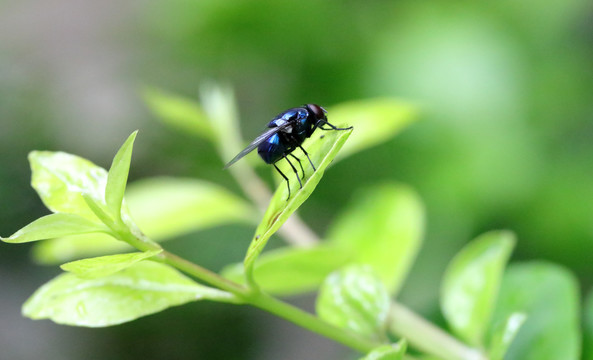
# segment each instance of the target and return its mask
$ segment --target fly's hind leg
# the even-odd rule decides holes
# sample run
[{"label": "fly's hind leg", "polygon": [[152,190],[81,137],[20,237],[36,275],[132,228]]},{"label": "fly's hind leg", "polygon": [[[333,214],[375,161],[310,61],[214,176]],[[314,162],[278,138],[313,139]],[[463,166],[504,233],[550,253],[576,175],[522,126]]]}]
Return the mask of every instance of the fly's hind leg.
[{"label": "fly's hind leg", "polygon": [[290,161],[286,155],[284,157],[291,167],[296,176],[299,183],[301,190],[302,188],[302,183],[297,170],[293,164]]},{"label": "fly's hind leg", "polygon": [[308,153],[307,152],[303,147],[299,145],[300,150],[301,149],[308,159],[314,171],[316,171],[316,168],[310,158]]},{"label": "fly's hind leg", "polygon": [[287,201],[290,199],[291,195],[290,184],[288,179],[276,165],[277,164],[273,164],[273,165],[279,174],[285,179],[287,186],[288,192],[288,196]]},{"label": "fly's hind leg", "polygon": [[304,169],[300,160],[300,159],[291,153],[289,155],[298,161],[300,167],[302,172],[302,178],[305,178],[305,174]]}]

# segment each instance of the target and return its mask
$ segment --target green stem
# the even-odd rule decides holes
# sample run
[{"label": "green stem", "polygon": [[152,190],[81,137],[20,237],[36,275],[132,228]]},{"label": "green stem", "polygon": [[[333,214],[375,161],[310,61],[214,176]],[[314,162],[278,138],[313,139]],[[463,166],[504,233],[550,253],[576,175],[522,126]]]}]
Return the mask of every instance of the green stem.
[{"label": "green stem", "polygon": [[194,263],[180,257],[167,251],[164,251],[158,255],[164,262],[176,268],[181,271],[186,273],[215,287],[233,293],[243,299],[249,293],[248,289],[219,275]]},{"label": "green stem", "polygon": [[316,333],[364,353],[368,352],[381,344],[360,337],[323,321],[310,313],[282,301],[264,293],[258,293],[245,299],[247,303],[285,319],[311,331]]},{"label": "green stem", "polygon": [[390,317],[388,323],[389,328],[392,333],[407,340],[413,346],[417,349],[429,354],[434,355],[446,360],[485,360],[486,358],[479,350],[467,346],[454,338],[433,324],[429,322],[402,305],[396,302],[392,302],[390,312]]},{"label": "green stem", "polygon": [[356,335],[328,324],[312,314],[259,291],[253,291],[224,278],[213,272],[167,251],[163,251],[159,256],[164,262],[192,276],[220,289],[225,290],[234,294],[244,302],[253,306],[269,312],[294,323],[297,325],[343,344],[364,353],[368,352],[381,344],[364,339]]}]

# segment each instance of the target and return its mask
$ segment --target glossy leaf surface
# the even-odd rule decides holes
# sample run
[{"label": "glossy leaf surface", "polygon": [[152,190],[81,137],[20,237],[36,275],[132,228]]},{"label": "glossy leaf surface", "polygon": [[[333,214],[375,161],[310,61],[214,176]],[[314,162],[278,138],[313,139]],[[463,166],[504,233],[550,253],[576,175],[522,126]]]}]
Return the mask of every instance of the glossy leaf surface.
[{"label": "glossy leaf surface", "polygon": [[93,279],[83,279],[70,273],[60,275],[44,285],[33,294],[23,306],[23,314],[33,319],[50,319],[59,324],[92,327],[101,327],[119,324],[161,311],[169,307],[204,299],[211,299],[221,301],[233,301],[233,297],[228,293],[198,284],[166,265],[148,261],[143,261],[110,276]]},{"label": "glossy leaf surface", "polygon": [[328,232],[328,240],[331,244],[349,250],[352,254],[354,262],[371,265],[387,287],[390,293],[396,292],[401,286],[413,262],[421,244],[424,225],[424,210],[420,200],[415,192],[406,186],[389,183],[368,189],[355,195],[352,202],[345,212],[338,217]]},{"label": "glossy leaf surface", "polygon": [[579,288],[577,280],[571,273],[560,266],[544,262],[532,262],[511,265],[505,273],[493,322],[494,324],[508,319],[511,314],[519,312],[526,315],[526,320],[518,332],[515,339],[511,344],[504,358],[506,360],[576,360],[580,358],[581,348],[581,339],[579,315],[580,311]]},{"label": "glossy leaf surface", "polygon": [[116,154],[109,170],[107,180],[105,192],[105,202],[111,214],[115,219],[119,219],[121,216],[121,210],[128,177],[134,141],[138,131],[134,131],[128,138]]},{"label": "glossy leaf surface", "polygon": [[83,234],[96,232],[109,231],[104,225],[74,214],[62,213],[57,213],[44,216],[32,222],[16,232],[8,238],[1,238],[2,241],[10,243],[21,243],[49,239],[76,234]]},{"label": "glossy leaf surface", "polygon": [[454,258],[450,263],[445,273],[441,290],[441,306],[443,314],[454,332],[472,345],[484,345],[484,335],[487,330],[497,297],[503,272],[515,242],[513,234],[505,231],[494,231],[483,234],[465,246]]},{"label": "glossy leaf surface", "polygon": [[129,267],[141,261],[156,255],[163,250],[153,250],[153,251],[119,254],[79,260],[60,265],[62,269],[76,275],[81,278],[90,279],[102,277],[110,275]]},{"label": "glossy leaf surface", "polygon": [[32,184],[47,208],[53,212],[74,213],[95,221],[96,217],[85,202],[82,195],[84,193],[96,200],[103,202],[105,187],[107,180],[107,171],[87,160],[77,156],[61,152],[33,151],[29,155],[32,172]]},{"label": "glossy leaf surface", "polygon": [[317,299],[316,308],[318,315],[324,320],[338,327],[349,330],[368,338],[378,340],[382,338],[389,308],[390,299],[384,285],[370,266],[352,265],[328,275],[322,286]]}]

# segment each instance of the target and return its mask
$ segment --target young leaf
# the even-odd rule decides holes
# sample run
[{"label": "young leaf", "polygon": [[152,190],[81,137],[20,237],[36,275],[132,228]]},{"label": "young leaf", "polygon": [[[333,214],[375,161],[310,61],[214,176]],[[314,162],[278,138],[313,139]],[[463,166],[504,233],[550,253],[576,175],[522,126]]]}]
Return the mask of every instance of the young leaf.
[{"label": "young leaf", "polygon": [[3,241],[9,243],[22,243],[40,240],[50,239],[65,236],[77,234],[83,234],[95,232],[106,232],[110,230],[103,225],[74,214],[62,213],[57,213],[44,216],[36,220],[19,230],[8,238],[0,238]]},{"label": "young leaf", "polygon": [[515,242],[513,234],[506,231],[494,231],[483,234],[465,246],[454,258],[449,265],[445,273],[441,290],[441,309],[452,330],[462,338],[472,345],[484,345],[484,335],[487,330],[497,296],[503,272]]},{"label": "young leaf", "polygon": [[139,252],[120,254],[84,259],[67,263],[60,266],[64,271],[70,272],[82,278],[91,279],[108,276],[131,266],[141,261],[154,256],[162,252],[162,249],[143,252]]},{"label": "young leaf", "polygon": [[[245,201],[218,185],[197,179],[189,179],[160,177],[132,182],[126,191],[126,204],[137,226],[153,241],[164,241],[191,232],[231,223],[256,223],[255,212]],[[34,260],[44,264],[62,263],[74,259],[125,252],[132,250],[127,244],[102,234],[90,234],[86,236],[69,236],[36,244],[33,249]],[[127,212],[124,207],[123,216]]]},{"label": "young leaf", "polygon": [[148,88],[143,93],[145,101],[150,109],[167,125],[212,141],[215,141],[215,133],[210,124],[206,113],[196,101],[171,94],[155,88]]},{"label": "young leaf", "polygon": [[504,357],[505,360],[575,360],[580,359],[581,335],[579,317],[579,310],[580,306],[578,281],[569,271],[557,265],[543,262],[533,262],[527,263],[510,265],[504,276],[497,306],[493,319],[494,324],[504,321],[512,314],[518,312],[526,314],[526,321],[520,329]]},{"label": "young leaf", "polygon": [[142,261],[115,274],[97,279],[83,279],[70,273],[60,275],[44,285],[33,294],[23,306],[23,315],[33,319],[50,319],[57,323],[76,326],[101,327],[119,324],[161,311],[167,308],[193,301],[206,299],[227,302],[235,302],[234,295],[198,284],[166,265],[149,261]]},{"label": "young leaf", "polygon": [[319,316],[326,321],[340,328],[347,329],[370,339],[381,340],[384,335],[385,323],[387,319],[390,301],[389,296],[382,282],[369,266],[352,265],[329,275],[322,285],[316,303],[316,309]]},{"label": "young leaf", "polygon": [[359,263],[371,265],[387,287],[390,293],[395,293],[401,286],[413,262],[421,244],[424,224],[424,209],[416,193],[408,187],[389,183],[369,189],[355,195],[351,205],[338,219],[331,227],[328,233],[328,241],[335,246],[347,249],[353,254],[354,260]]},{"label": "young leaf", "polygon": [[114,158],[110,169],[109,169],[105,191],[105,202],[111,214],[115,219],[119,219],[121,216],[121,209],[128,176],[132,152],[133,144],[138,131],[134,131],[128,138],[119,150]]},{"label": "young leaf", "polygon": [[38,263],[47,265],[60,264],[75,259],[79,259],[108,254],[113,254],[133,251],[134,249],[126,243],[118,240],[107,234],[103,233],[87,233],[89,234],[71,235],[36,243],[32,249],[32,258]]},{"label": "young leaf", "polygon": [[505,354],[525,320],[527,319],[524,313],[512,313],[507,319],[494,326],[493,334],[490,341],[489,352],[489,360],[502,360]]},{"label": "young leaf", "polygon": [[126,197],[126,203],[135,221],[145,234],[154,240],[161,240],[191,232],[231,223],[256,223],[256,211],[246,202],[226,189],[213,183],[196,179],[158,177],[135,182],[130,185]]},{"label": "young leaf", "polygon": [[97,219],[93,213],[88,207],[82,195],[84,193],[98,201],[103,201],[105,187],[107,180],[107,172],[102,168],[83,158],[62,152],[32,151],[29,156],[32,172],[32,185],[46,206],[53,212],[73,213],[94,221]]},{"label": "young leaf", "polygon": [[331,107],[328,111],[328,117],[331,123],[341,123],[353,125],[356,130],[351,139],[337,157],[338,160],[389,140],[417,118],[418,111],[416,106],[393,98],[380,98],[376,99],[361,100],[342,103]]},{"label": "young leaf", "polygon": [[365,357],[359,360],[403,360],[406,352],[407,346],[407,342],[403,339],[396,344],[392,345],[384,345],[377,348],[368,353]]},{"label": "young leaf", "polygon": [[[345,265],[352,257],[350,253],[339,248],[324,246],[318,246],[310,248],[282,248],[265,252],[259,257],[254,269],[254,276],[259,286],[268,293],[278,295],[291,295],[311,291],[318,287],[331,272]],[[233,281],[240,283],[245,282],[245,278],[242,263],[229,266],[222,270],[222,275]]]},{"label": "young leaf", "polygon": [[311,194],[319,182],[326,169],[350,135],[352,131],[322,131],[322,135],[316,135],[307,142],[308,151],[312,160],[317,166],[317,170],[307,178],[303,180],[303,188],[298,190],[298,183],[294,174],[288,175],[290,181],[293,189],[291,197],[287,201],[288,191],[285,185],[281,185],[275,193],[265,214],[260,224],[256,230],[254,237],[248,249],[244,262],[246,275],[249,282],[253,282],[252,273],[254,263],[266,244],[271,235],[275,233],[288,218]]}]

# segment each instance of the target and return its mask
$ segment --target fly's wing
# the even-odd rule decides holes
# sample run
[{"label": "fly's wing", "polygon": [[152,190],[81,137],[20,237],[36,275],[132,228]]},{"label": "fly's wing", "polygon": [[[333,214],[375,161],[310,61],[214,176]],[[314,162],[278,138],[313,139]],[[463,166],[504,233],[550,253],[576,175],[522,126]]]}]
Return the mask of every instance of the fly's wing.
[{"label": "fly's wing", "polygon": [[288,128],[291,124],[287,122],[278,127],[274,127],[269,129],[259,136],[253,141],[243,150],[239,153],[230,161],[223,168],[226,169],[259,146],[259,145],[265,141],[273,135]]}]

